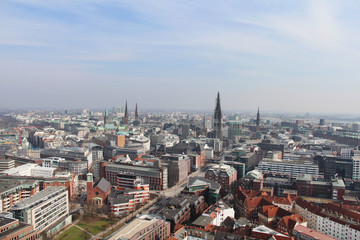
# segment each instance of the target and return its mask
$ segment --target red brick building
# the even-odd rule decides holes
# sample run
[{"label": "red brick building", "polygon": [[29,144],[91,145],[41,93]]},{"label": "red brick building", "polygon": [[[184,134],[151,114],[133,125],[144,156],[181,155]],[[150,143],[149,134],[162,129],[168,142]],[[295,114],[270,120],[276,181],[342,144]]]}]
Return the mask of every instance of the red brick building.
[{"label": "red brick building", "polygon": [[20,220],[4,217],[0,217],[0,239],[5,240],[15,240],[13,239],[19,240],[23,239],[30,240],[34,240],[38,239],[38,233],[34,230],[34,226],[20,222],[18,221]]},{"label": "red brick building", "polygon": [[218,183],[221,185],[221,191],[224,193],[229,193],[234,184],[237,179],[237,171],[232,167],[228,165],[222,164],[218,165],[216,165],[206,171],[205,176],[205,178],[209,179]]},{"label": "red brick building", "polygon": [[94,185],[93,180],[93,174],[88,172],[87,177],[87,201],[88,203],[92,201],[94,204],[99,205],[106,203],[109,193],[110,195],[111,189],[111,184],[106,179],[102,178],[97,182]]},{"label": "red brick building", "polygon": [[62,187],[66,187],[68,191],[69,200],[75,197],[75,191],[77,184],[77,176],[74,174],[69,174],[69,176],[63,177],[50,178],[46,178],[42,181],[40,183],[40,187],[42,190],[45,189],[50,186]]}]

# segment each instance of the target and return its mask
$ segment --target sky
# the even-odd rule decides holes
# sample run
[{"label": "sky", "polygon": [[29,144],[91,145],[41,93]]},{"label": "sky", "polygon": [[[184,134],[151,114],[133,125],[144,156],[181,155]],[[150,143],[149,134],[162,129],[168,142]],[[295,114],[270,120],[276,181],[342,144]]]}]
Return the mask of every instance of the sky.
[{"label": "sky", "polygon": [[216,0],[179,1],[165,0],[144,1],[132,0],[61,0],[57,1],[29,0],[0,0],[0,108],[101,108],[117,106],[124,106],[126,99],[131,110],[137,102],[140,109],[187,110],[214,110],[216,94],[220,91],[222,110],[227,111],[256,110],[285,112],[344,113],[360,114],[358,106],[360,85],[359,73],[360,53],[360,1],[342,0],[335,1],[262,0]]}]

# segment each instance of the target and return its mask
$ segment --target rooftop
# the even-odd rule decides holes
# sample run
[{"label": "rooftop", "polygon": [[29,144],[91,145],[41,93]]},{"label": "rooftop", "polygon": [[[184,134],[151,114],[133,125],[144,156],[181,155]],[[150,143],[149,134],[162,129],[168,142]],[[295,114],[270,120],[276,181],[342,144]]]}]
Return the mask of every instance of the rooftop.
[{"label": "rooftop", "polygon": [[262,225],[260,226],[259,226],[255,228],[251,231],[256,232],[258,232],[272,235],[285,236],[286,238],[286,235],[280,233],[270,228],[263,225]]},{"label": "rooftop", "polygon": [[52,197],[55,193],[60,193],[66,191],[66,188],[62,187],[47,187],[47,188],[43,190],[38,193],[31,196],[17,203],[11,207],[11,210],[18,210],[26,208],[29,208],[35,205],[42,203],[42,202],[47,200]]},{"label": "rooftop", "polygon": [[119,239],[123,240],[130,239],[140,231],[144,229],[146,229],[153,224],[161,220],[154,217],[152,217],[148,215],[145,216],[147,217],[141,216],[144,218],[137,218],[130,222],[130,223],[126,225],[108,239],[111,240]]},{"label": "rooftop", "polygon": [[305,227],[301,225],[296,225],[293,230],[293,231],[298,232],[304,235],[312,237],[316,239],[327,240],[337,240],[337,239],[324,234],[316,231],[312,229]]}]

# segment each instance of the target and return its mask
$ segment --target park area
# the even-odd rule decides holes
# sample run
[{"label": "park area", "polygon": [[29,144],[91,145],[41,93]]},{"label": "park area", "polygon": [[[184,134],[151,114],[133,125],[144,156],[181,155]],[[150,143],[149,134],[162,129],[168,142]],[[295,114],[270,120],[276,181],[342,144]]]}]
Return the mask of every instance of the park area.
[{"label": "park area", "polygon": [[91,236],[87,233],[75,226],[73,226],[67,230],[63,233],[56,239],[61,240],[71,240],[69,239],[78,240],[85,240],[90,239]]},{"label": "park area", "polygon": [[72,239],[77,240],[85,240],[89,239],[94,236],[109,228],[119,220],[115,218],[106,218],[88,217],[84,217],[80,222],[68,229],[60,235],[57,239],[60,240],[68,240]]}]

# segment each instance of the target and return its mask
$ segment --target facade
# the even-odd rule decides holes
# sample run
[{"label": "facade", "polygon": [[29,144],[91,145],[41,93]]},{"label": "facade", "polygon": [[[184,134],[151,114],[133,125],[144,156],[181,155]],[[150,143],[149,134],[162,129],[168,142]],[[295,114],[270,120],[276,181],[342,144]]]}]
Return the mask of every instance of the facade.
[{"label": "facade", "polygon": [[65,161],[65,159],[64,158],[56,157],[49,157],[51,158],[46,158],[42,159],[42,167],[57,168],[59,167],[59,162],[61,161]]},{"label": "facade", "polygon": [[311,161],[303,160],[283,160],[267,159],[263,159],[259,164],[258,166],[259,170],[263,172],[263,173],[270,172],[275,173],[288,174],[291,178],[295,178],[300,174],[311,174],[315,176],[316,178],[319,174],[319,167]]},{"label": "facade", "polygon": [[199,177],[191,177],[193,178],[189,178],[188,184],[185,188],[181,193],[185,194],[194,195],[200,195],[204,197],[205,198],[205,202],[211,205],[216,203],[218,199],[220,193],[221,185],[214,181],[205,178]]},{"label": "facade", "polygon": [[228,217],[234,218],[235,216],[235,212],[233,208],[229,206],[224,202],[223,201],[219,201],[219,202],[211,206],[207,209],[205,211],[202,215],[203,216],[207,216],[212,218],[212,220],[211,224],[217,226],[221,226],[221,225],[225,220]]},{"label": "facade", "polygon": [[205,115],[204,118],[204,125],[206,129],[213,129],[213,116],[209,115]]},{"label": "facade", "polygon": [[166,166],[168,170],[168,186],[171,187],[185,182],[190,172],[190,160],[188,156],[187,155],[177,154],[171,154],[173,155],[166,154],[161,157],[161,164],[162,166]]},{"label": "facade", "polygon": [[330,181],[318,181],[311,175],[304,174],[306,175],[299,175],[296,181],[296,189],[299,196],[306,196],[323,198],[327,198],[337,200],[342,200],[345,193],[345,185],[343,179],[334,179]]},{"label": "facade", "polygon": [[205,203],[204,198],[205,197],[201,196],[178,195],[178,196],[173,198],[168,202],[166,207],[160,211],[159,215],[164,217],[168,221],[171,223],[171,227],[172,231],[175,231],[181,227],[183,223],[189,220],[194,220],[204,212],[205,208]]},{"label": "facade", "polygon": [[259,191],[263,189],[263,182],[264,182],[263,178],[263,174],[257,170],[253,170],[251,171],[250,171],[243,177],[242,182],[244,184],[241,184],[243,188],[255,190]]},{"label": "facade", "polygon": [[235,157],[235,162],[245,163],[245,172],[244,174],[249,171],[254,169],[256,165],[259,161],[258,157],[255,153],[251,152],[247,152],[243,150],[239,149],[236,149],[232,150],[232,156]]},{"label": "facade", "polygon": [[164,240],[170,238],[170,223],[160,218],[150,215],[144,215],[133,220],[107,239],[112,240],[148,240],[155,239]]},{"label": "facade", "polygon": [[93,181],[93,174],[88,172],[87,177],[87,202],[92,202],[93,204],[100,205],[105,204],[109,194],[110,194],[111,190],[111,184],[104,178],[102,178],[94,184]]},{"label": "facade", "polygon": [[332,156],[322,156],[319,165],[324,173],[324,179],[329,180],[336,176],[343,178],[350,178],[350,180],[353,176],[353,159],[341,158],[334,156],[330,155]]},{"label": "facade", "polygon": [[66,160],[64,161],[60,161],[59,164],[59,169],[62,170],[68,171],[74,173],[79,176],[81,175],[85,175],[88,171],[88,162],[86,161],[78,160],[76,161]]},{"label": "facade", "polygon": [[20,239],[29,240],[34,240],[38,239],[38,233],[34,230],[34,226],[27,224],[19,222],[19,220],[11,218],[5,217],[0,216],[0,239],[5,240],[22,240]]},{"label": "facade", "polygon": [[352,176],[353,174],[352,179],[355,180],[360,180],[360,157],[354,157],[352,158],[353,162],[353,171]]},{"label": "facade", "polygon": [[229,193],[234,183],[237,179],[237,174],[236,170],[232,167],[224,164],[219,164],[221,165],[216,165],[207,170],[205,174],[205,178],[216,182],[220,184],[221,186],[221,190],[225,193]]},{"label": "facade", "polygon": [[139,147],[145,152],[149,151],[150,149],[150,139],[148,137],[140,135],[135,135],[128,138],[127,144],[126,146],[130,148],[131,147]]},{"label": "facade", "polygon": [[12,159],[1,159],[0,157],[0,171],[8,170],[12,168],[15,168],[15,161]]},{"label": "facade", "polygon": [[148,167],[132,165],[123,164],[109,163],[103,162],[105,163],[101,163],[100,171],[102,172],[102,176],[107,180],[113,185],[117,185],[117,178],[118,174],[121,174],[131,176],[138,176],[143,180],[145,184],[149,184],[149,188],[152,190],[163,190],[168,188],[168,177],[167,168]]},{"label": "facade", "polygon": [[74,160],[72,161],[78,160],[88,161],[88,166],[91,166],[93,159],[94,161],[93,157],[92,150],[88,148],[84,147],[65,147],[67,148],[55,149],[45,149],[41,151],[40,156],[41,158],[56,157],[64,158],[67,160]]},{"label": "facade", "polygon": [[111,159],[117,156],[122,155],[127,155],[133,160],[137,158],[141,158],[145,153],[145,150],[141,147],[125,148],[120,148],[109,146],[104,149],[104,159],[106,160]]},{"label": "facade", "polygon": [[129,213],[135,210],[136,206],[135,200],[133,196],[127,195],[122,194],[124,193],[116,192],[111,192],[108,198],[108,203],[110,207],[110,212],[115,215],[118,216],[124,215]]},{"label": "facade", "polygon": [[69,212],[68,191],[62,187],[49,187],[44,190],[16,204],[11,207],[11,211],[14,215],[15,218],[22,222],[33,225],[36,231],[40,233],[52,224],[58,221],[58,220],[66,218],[68,216]]},{"label": "facade", "polygon": [[[121,148],[125,147],[125,135],[121,134],[115,134],[110,133],[106,134],[107,139],[111,142],[109,143],[115,143],[113,144],[117,147],[121,147]],[[105,147],[103,144],[101,145],[105,148],[107,145],[106,143]],[[107,141],[106,139],[105,141]]]},{"label": "facade", "polygon": [[12,206],[18,202],[31,196],[39,192],[39,182],[36,180],[22,180],[24,181],[19,180],[11,179],[13,180],[7,179],[1,179],[0,182],[0,211],[3,212],[7,212],[9,211],[11,206]]},{"label": "facade", "polygon": [[143,184],[141,179],[138,177],[119,175],[117,181],[117,190],[112,192],[109,196],[110,212],[115,215],[119,216],[130,212],[134,210],[137,205],[143,204],[149,201],[149,184]]},{"label": "facade", "polygon": [[334,204],[328,203],[321,207],[304,200],[300,198],[295,200],[295,212],[297,212],[305,218],[308,222],[308,227],[317,231],[324,234],[334,238],[346,240],[354,240],[360,238],[360,214],[347,210]]}]

